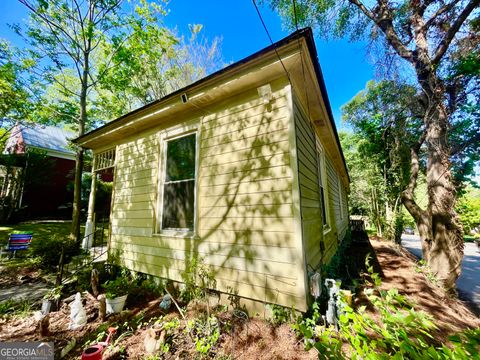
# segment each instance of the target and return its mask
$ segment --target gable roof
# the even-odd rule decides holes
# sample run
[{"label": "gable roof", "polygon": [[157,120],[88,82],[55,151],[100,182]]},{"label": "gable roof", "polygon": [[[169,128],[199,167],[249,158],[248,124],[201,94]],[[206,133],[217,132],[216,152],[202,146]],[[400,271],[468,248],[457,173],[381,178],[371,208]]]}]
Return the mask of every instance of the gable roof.
[{"label": "gable roof", "polygon": [[57,151],[70,154],[74,154],[74,151],[68,148],[68,141],[76,136],[73,132],[60,128],[52,126],[37,125],[32,127],[26,127],[22,129],[22,133],[25,144],[33,147]]},{"label": "gable roof", "polygon": [[[12,130],[9,138],[6,143],[5,152],[22,152],[29,147],[35,148],[47,151],[48,155],[73,159],[75,155],[75,152],[69,148],[69,141],[76,136],[74,133],[68,130],[59,127],[29,123],[28,125],[22,124],[17,124]],[[20,149],[15,150],[16,146]]]},{"label": "gable roof", "polygon": [[[330,129],[339,153],[339,159],[343,164],[343,172],[349,183],[349,177],[344,156],[341,147],[332,111],[328,97],[324,80],[318,59],[316,48],[311,28],[307,27],[296,31],[277,42],[247,57],[209,75],[183,88],[178,90],[118,118],[73,140],[74,143],[91,149],[91,144],[101,137],[108,139],[110,134],[126,126],[139,116],[142,121],[151,121],[152,114],[164,113],[172,108],[171,104],[175,101],[179,100],[181,95],[199,92],[209,86],[215,85],[239,73],[243,69],[264,56],[270,56],[276,62],[280,61],[284,70],[288,73],[284,63],[285,59],[281,60],[280,50],[285,49],[293,45],[301,47],[301,43],[305,42],[308,53],[313,70],[315,80],[320,91],[320,95],[325,106],[324,111],[329,124]],[[140,129],[132,124],[131,129],[137,131]],[[307,102],[309,103],[310,96],[315,97],[309,94],[307,94]],[[317,120],[319,124],[324,120]]]}]

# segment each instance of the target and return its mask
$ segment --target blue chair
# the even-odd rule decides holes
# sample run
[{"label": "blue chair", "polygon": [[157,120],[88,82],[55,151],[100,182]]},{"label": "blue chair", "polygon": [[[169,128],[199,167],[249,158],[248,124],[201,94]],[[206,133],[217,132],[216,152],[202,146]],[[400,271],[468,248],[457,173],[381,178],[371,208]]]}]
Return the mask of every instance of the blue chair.
[{"label": "blue chair", "polygon": [[15,232],[10,234],[8,242],[6,249],[6,251],[11,252],[13,252],[13,257],[15,257],[17,251],[20,250],[27,250],[29,247],[32,240],[33,234],[32,232]]}]

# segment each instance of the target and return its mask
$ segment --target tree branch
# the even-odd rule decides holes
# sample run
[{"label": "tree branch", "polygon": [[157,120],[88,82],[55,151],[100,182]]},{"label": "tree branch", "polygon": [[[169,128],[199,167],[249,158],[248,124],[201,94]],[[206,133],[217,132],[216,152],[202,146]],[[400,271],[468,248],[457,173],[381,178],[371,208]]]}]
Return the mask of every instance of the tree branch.
[{"label": "tree branch", "polygon": [[427,29],[434,23],[438,16],[439,16],[451,10],[454,6],[458,4],[461,0],[455,0],[450,3],[444,5],[437,10],[425,23],[425,29]]},{"label": "tree branch", "polygon": [[451,149],[451,156],[454,156],[463,151],[469,146],[476,143],[480,143],[480,134],[478,131],[476,134],[464,142],[463,142],[460,144],[458,144]]},{"label": "tree branch", "polygon": [[407,61],[412,62],[413,58],[413,53],[405,45],[400,39],[393,26],[393,22],[389,13],[390,11],[387,4],[382,2],[380,6],[381,10],[378,16],[371,11],[359,0],[347,0],[352,4],[356,6],[383,31],[386,37],[387,41],[393,48],[397,53],[400,56]]},{"label": "tree branch", "polygon": [[411,149],[411,174],[409,183],[407,187],[401,194],[402,202],[417,223],[424,213],[424,212],[416,202],[414,199],[414,193],[417,183],[419,173],[420,165],[418,153],[426,137],[426,130],[424,130],[422,135],[419,140]]},{"label": "tree branch", "polygon": [[461,27],[473,10],[479,6],[480,0],[471,0],[466,7],[465,7],[456,20],[448,30],[443,38],[440,42],[436,49],[435,54],[432,60],[432,64],[435,65],[439,63],[443,56],[447,51],[450,44]]}]

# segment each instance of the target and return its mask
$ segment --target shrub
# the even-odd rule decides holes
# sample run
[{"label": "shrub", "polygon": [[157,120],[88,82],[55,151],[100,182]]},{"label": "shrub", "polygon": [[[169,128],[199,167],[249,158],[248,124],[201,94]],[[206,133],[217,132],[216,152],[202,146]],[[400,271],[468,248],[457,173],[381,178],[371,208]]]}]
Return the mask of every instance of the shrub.
[{"label": "shrub", "polygon": [[480,342],[480,329],[471,330],[449,337],[452,344],[450,348],[445,345],[435,347],[435,341],[430,334],[436,327],[432,321],[431,316],[424,312],[416,311],[406,297],[398,293],[397,288],[386,291],[379,289],[381,282],[380,277],[374,272],[367,259],[367,268],[372,280],[371,287],[364,290],[365,295],[377,310],[379,314],[378,320],[367,314],[365,305],[355,310],[344,302],[341,305],[341,312],[338,332],[331,328],[319,325],[321,321],[318,304],[314,303],[312,314],[309,318],[298,318],[297,323],[292,326],[298,335],[303,337],[306,349],[315,348],[319,354],[319,358],[330,359],[346,359],[348,354],[354,359],[417,359],[471,359],[478,355],[478,346]]},{"label": "shrub", "polygon": [[107,280],[102,286],[106,293],[106,297],[110,299],[125,295],[129,293],[130,284],[131,280],[127,277],[122,275],[113,280]]},{"label": "shrub", "polygon": [[7,319],[11,317],[26,317],[31,315],[32,309],[32,305],[29,301],[25,299],[19,300],[14,300],[10,299],[0,303],[0,319]]},{"label": "shrub", "polygon": [[186,331],[191,335],[196,347],[197,352],[203,355],[208,354],[213,346],[217,343],[220,336],[220,328],[218,320],[215,316],[210,316],[205,319],[198,318],[194,319],[188,321]]},{"label": "shrub", "polygon": [[291,321],[293,317],[293,311],[290,309],[279,305],[273,304],[268,304],[267,307],[270,310],[271,314],[270,322],[274,325],[280,325]]},{"label": "shrub", "polygon": [[36,241],[34,236],[29,249],[31,256],[41,258],[42,262],[42,266],[52,269],[58,266],[63,247],[64,255],[64,264],[68,263],[72,257],[80,253],[80,249],[74,241],[55,235],[42,239],[42,241]]},{"label": "shrub", "polygon": [[206,300],[209,289],[215,289],[216,285],[216,281],[212,268],[205,263],[203,259],[192,258],[185,271],[183,271],[181,275],[185,285],[185,287],[181,295],[182,298],[186,303],[193,299]]}]

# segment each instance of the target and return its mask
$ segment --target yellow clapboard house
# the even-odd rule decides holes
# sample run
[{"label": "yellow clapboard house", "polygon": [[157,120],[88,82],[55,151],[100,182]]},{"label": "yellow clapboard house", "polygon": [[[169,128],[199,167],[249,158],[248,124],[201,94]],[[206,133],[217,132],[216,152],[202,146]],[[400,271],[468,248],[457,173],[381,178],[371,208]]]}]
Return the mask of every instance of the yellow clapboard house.
[{"label": "yellow clapboard house", "polygon": [[[253,303],[273,303],[305,311],[310,300],[309,276],[330,260],[348,228],[347,194],[349,189],[349,179],[319,65],[311,30],[303,29],[272,45],[199,81],[113,121],[74,140],[79,145],[94,152],[94,172],[107,168],[115,169],[110,224],[109,252],[116,254],[121,264],[133,270],[181,282],[181,273],[192,258],[202,258],[215,272],[218,292],[237,291],[241,297]],[[92,214],[95,194],[92,190],[89,207],[88,234],[92,226]]]}]

